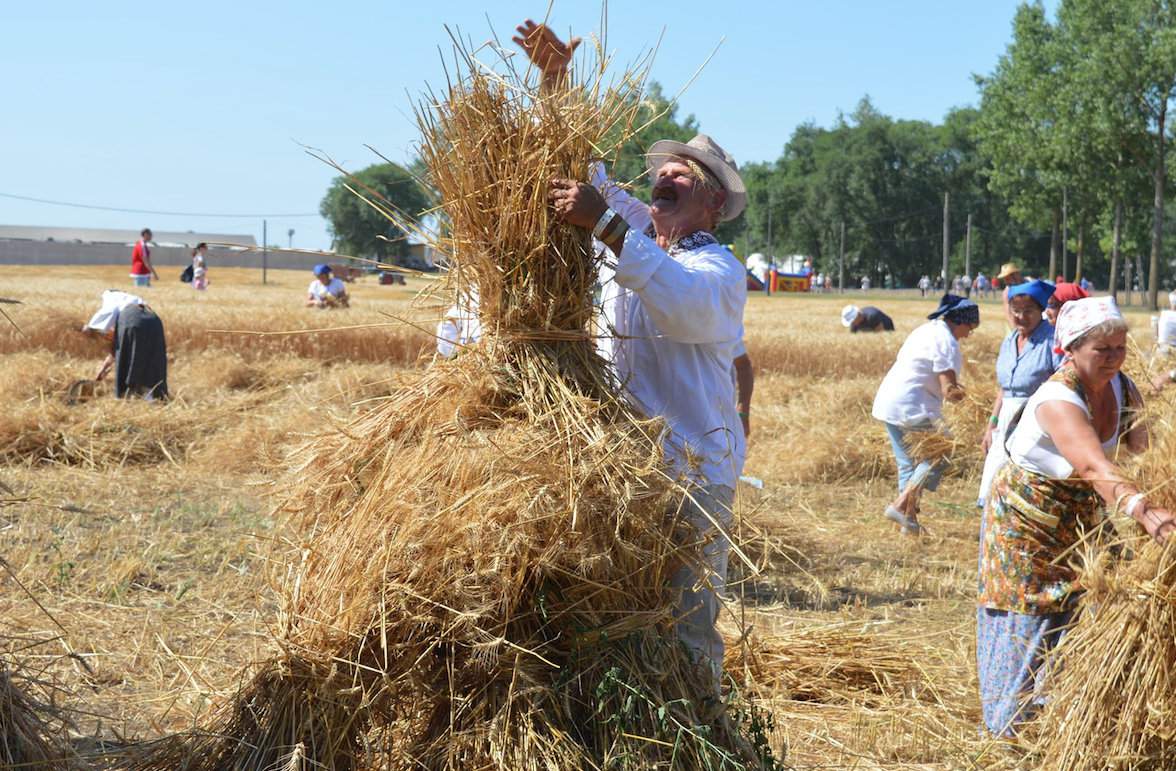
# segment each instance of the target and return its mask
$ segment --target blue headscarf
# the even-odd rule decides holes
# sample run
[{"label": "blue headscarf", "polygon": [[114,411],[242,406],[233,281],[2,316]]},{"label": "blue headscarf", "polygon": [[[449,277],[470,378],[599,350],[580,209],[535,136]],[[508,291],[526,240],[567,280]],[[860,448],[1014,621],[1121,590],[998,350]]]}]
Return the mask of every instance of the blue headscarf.
[{"label": "blue headscarf", "polygon": [[1044,311],[1050,298],[1054,293],[1056,288],[1054,284],[1039,279],[1016,285],[1008,289],[1008,297],[1010,301],[1018,295],[1029,295]]},{"label": "blue headscarf", "polygon": [[950,322],[958,324],[979,324],[979,309],[974,301],[948,293],[941,298],[939,307],[926,318],[932,320],[942,318]]}]

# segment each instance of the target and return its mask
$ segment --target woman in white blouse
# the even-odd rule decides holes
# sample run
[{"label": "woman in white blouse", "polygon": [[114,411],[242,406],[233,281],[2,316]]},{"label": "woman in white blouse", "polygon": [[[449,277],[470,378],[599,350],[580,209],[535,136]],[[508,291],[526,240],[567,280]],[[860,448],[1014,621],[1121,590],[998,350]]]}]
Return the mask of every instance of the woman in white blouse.
[{"label": "woman in white blouse", "polygon": [[979,308],[974,302],[952,294],[945,294],[935,312],[928,316],[929,321],[912,332],[899,351],[896,360],[880,385],[873,404],[872,416],[885,424],[897,462],[899,496],[885,509],[885,515],[900,525],[904,534],[919,534],[922,529],[918,521],[919,501],[923,490],[936,490],[944,467],[942,463],[918,462],[911,455],[912,433],[934,430],[941,417],[943,400],[958,401],[964,397],[964,391],[958,380],[962,367],[962,354],[959,342],[979,326]]}]

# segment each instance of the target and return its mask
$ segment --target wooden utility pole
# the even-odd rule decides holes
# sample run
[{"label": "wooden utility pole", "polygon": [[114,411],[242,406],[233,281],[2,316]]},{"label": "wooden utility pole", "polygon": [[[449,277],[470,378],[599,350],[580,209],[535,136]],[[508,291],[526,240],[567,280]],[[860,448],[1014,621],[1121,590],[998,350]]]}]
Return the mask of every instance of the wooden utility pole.
[{"label": "wooden utility pole", "polygon": [[845,223],[843,219],[840,224],[840,237],[839,260],[839,274],[838,287],[839,293],[844,293],[845,263]]},{"label": "wooden utility pole", "polygon": [[1132,267],[1132,261],[1129,259],[1125,261],[1125,289],[1127,298],[1126,303],[1129,306],[1133,304],[1133,290]]},{"label": "wooden utility pole", "polygon": [[944,198],[943,225],[942,254],[942,268],[941,273],[945,292],[948,291],[949,283],[948,275],[949,243],[949,219],[950,215],[949,202],[949,193],[945,191]]},{"label": "wooden utility pole", "polygon": [[769,265],[764,286],[766,295],[771,295],[771,274],[774,267],[774,249],[771,220],[773,204],[773,199],[771,194],[769,194],[767,217],[768,253]]},{"label": "wooden utility pole", "polygon": [[263,245],[262,254],[263,284],[267,284],[268,254],[268,242],[267,221],[263,219]]},{"label": "wooden utility pole", "polygon": [[1050,248],[1049,267],[1047,279],[1052,283],[1056,277],[1058,264],[1058,249],[1060,222],[1060,211],[1055,207],[1052,213],[1051,240]]},{"label": "wooden utility pole", "polygon": [[971,266],[971,254],[972,232],[972,226],[973,216],[970,212],[967,217],[965,252],[965,276],[972,277]]},{"label": "wooden utility pole", "polygon": [[1153,228],[1151,250],[1146,288],[1147,294],[1147,307],[1153,311],[1158,311],[1160,261],[1162,256],[1163,221],[1164,215],[1164,197],[1166,173],[1165,164],[1165,127],[1168,102],[1172,94],[1171,89],[1161,102],[1157,121],[1158,131],[1157,163],[1153,173],[1154,193]]},{"label": "wooden utility pole", "polygon": [[[1061,274],[1064,278],[1067,274],[1068,260],[1068,191],[1064,187],[1063,192],[1062,221],[1061,265]],[[1049,276],[1049,280],[1053,281],[1057,276]]]},{"label": "wooden utility pole", "polygon": [[1121,230],[1122,216],[1122,202],[1120,198],[1116,203],[1114,216],[1112,248],[1109,288],[1112,298],[1117,301],[1120,265]]}]

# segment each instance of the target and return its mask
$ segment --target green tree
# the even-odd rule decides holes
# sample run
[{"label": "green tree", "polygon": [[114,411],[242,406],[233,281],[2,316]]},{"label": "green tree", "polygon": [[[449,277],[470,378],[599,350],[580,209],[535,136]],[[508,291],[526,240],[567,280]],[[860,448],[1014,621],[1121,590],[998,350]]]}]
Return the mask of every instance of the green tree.
[{"label": "green tree", "polygon": [[650,82],[642,98],[641,104],[632,126],[617,128],[629,132],[611,166],[611,177],[618,182],[629,186],[633,195],[648,203],[651,186],[648,179],[645,153],[654,142],[663,139],[686,142],[699,133],[698,123],[692,114],[680,121],[677,117],[677,105],[666,98],[658,82]]},{"label": "green tree", "polygon": [[347,188],[350,187],[365,197],[386,206],[390,205],[408,219],[415,220],[429,205],[430,197],[408,170],[394,163],[382,163],[373,165],[347,176],[336,177],[320,204],[320,212],[327,220],[335,249],[346,254],[383,260],[406,253],[405,240],[408,234],[399,225]]},{"label": "green tree", "polygon": [[1152,212],[1147,300],[1153,309],[1157,308],[1163,250],[1165,199],[1169,186],[1167,172],[1168,111],[1176,97],[1176,4],[1168,0],[1118,0],[1112,4],[1093,0],[1064,0],[1059,9],[1059,23],[1070,59],[1065,70],[1073,93],[1086,95],[1087,101],[1081,113],[1088,128],[1087,137],[1093,137],[1115,170],[1108,188],[1121,216],[1121,200],[1135,189],[1142,171],[1149,177]]},{"label": "green tree", "polygon": [[975,130],[979,149],[987,161],[988,184],[993,191],[1008,201],[1010,213],[1022,224],[1038,230],[1050,228],[1051,242],[1048,276],[1056,275],[1058,268],[1058,247],[1057,236],[1062,198],[1068,179],[1059,157],[1056,130],[1059,120],[1056,96],[1060,80],[1058,63],[1057,30],[1049,21],[1041,2],[1023,5],[1017,10],[1013,23],[1013,39],[990,76],[977,76],[976,81],[981,90],[981,106]]}]

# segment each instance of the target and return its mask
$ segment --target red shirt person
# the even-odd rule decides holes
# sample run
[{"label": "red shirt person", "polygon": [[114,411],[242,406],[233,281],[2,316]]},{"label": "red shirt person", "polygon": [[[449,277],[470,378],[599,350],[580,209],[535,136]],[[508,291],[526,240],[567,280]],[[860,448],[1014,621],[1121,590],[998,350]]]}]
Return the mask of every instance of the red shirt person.
[{"label": "red shirt person", "polygon": [[150,286],[152,276],[158,280],[159,276],[150,261],[150,249],[149,244],[153,236],[152,231],[148,228],[141,230],[141,239],[134,245],[132,256],[131,277],[135,286],[144,287]]}]

